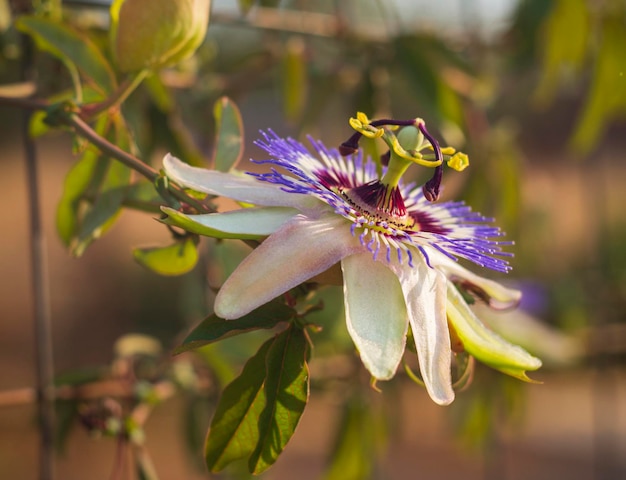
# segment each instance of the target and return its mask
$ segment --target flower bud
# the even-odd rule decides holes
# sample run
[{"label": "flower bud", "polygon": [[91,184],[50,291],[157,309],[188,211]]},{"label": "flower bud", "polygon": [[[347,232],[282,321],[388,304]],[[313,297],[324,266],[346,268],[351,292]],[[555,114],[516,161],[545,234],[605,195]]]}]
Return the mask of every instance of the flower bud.
[{"label": "flower bud", "polygon": [[132,72],[148,69],[154,70],[177,63],[193,54],[204,39],[209,20],[210,0],[115,0],[111,8],[111,44],[119,69],[124,72]]}]

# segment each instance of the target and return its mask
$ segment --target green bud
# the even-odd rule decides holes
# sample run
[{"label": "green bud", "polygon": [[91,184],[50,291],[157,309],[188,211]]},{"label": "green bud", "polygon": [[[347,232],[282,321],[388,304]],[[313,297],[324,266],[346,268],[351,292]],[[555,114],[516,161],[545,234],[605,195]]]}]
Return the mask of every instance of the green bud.
[{"label": "green bud", "polygon": [[209,20],[210,0],[115,0],[111,7],[111,44],[119,69],[124,72],[134,72],[146,69],[154,70],[175,64],[192,55],[204,39]]}]

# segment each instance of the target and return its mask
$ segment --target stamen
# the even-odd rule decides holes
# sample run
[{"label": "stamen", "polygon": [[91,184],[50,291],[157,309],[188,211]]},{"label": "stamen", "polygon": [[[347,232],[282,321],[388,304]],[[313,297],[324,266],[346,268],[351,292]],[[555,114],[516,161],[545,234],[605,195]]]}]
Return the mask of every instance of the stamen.
[{"label": "stamen", "polygon": [[[435,201],[439,198],[441,181],[442,181],[443,169],[441,163],[435,170],[433,176],[423,187],[423,191],[425,198],[431,202]],[[423,122],[419,122],[417,126],[424,136],[431,144],[434,150],[436,160],[442,162],[443,162],[443,155],[440,146],[436,140],[427,130]]]},{"label": "stamen", "polygon": [[341,144],[338,148],[339,153],[343,156],[347,156],[357,152],[359,148],[358,143],[363,134],[357,132],[351,136],[348,140]]},{"label": "stamen", "polygon": [[391,156],[391,152],[390,150],[386,150],[388,151],[380,156],[380,161],[383,166],[388,166],[390,161]]},{"label": "stamen", "polygon": [[424,196],[428,201],[433,202],[439,199],[440,193],[440,187],[442,179],[443,172],[443,168],[440,164],[440,166],[436,167],[432,178],[423,185],[422,189]]}]

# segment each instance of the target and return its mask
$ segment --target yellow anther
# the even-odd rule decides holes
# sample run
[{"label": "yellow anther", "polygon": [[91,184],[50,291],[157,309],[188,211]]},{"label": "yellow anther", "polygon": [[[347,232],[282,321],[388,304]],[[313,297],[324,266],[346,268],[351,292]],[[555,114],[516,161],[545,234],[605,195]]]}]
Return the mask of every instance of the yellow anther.
[{"label": "yellow anther", "polygon": [[448,147],[450,146],[441,148],[441,150],[442,154],[447,155],[453,155],[457,152],[456,151],[453,147]]},{"label": "yellow anther", "polygon": [[[456,152],[456,150],[452,147],[448,147],[441,147],[440,150],[442,154],[450,156],[454,155]],[[434,147],[430,144],[426,146],[432,151],[434,151]]]},{"label": "yellow anther", "polygon": [[461,171],[469,166],[469,158],[467,154],[460,152],[458,152],[451,157],[447,162],[447,166],[457,171]]},{"label": "yellow anther", "polygon": [[366,114],[362,112],[357,112],[356,117],[357,120],[360,121],[363,126],[368,125],[370,122]]},{"label": "yellow anther", "polygon": [[362,122],[357,118],[350,118],[349,121],[350,126],[355,130],[359,131],[364,128],[362,127],[364,126]]},{"label": "yellow anther", "polygon": [[356,118],[350,118],[349,123],[352,128],[364,136],[368,138],[379,138],[383,136],[384,132],[384,128],[379,128],[369,125],[369,120],[365,114],[359,111]]}]

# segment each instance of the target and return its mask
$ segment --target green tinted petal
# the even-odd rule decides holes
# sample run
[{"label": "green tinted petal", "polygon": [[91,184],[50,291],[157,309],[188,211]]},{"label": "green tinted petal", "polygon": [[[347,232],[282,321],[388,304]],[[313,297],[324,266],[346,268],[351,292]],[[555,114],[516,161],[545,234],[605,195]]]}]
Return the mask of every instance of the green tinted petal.
[{"label": "green tinted petal", "polygon": [[463,344],[466,351],[482,362],[504,373],[526,381],[532,381],[525,375],[527,370],[535,370],[541,367],[541,361],[518,346],[511,344],[488,328],[476,317],[454,285],[448,282],[447,309],[448,320],[451,322]]},{"label": "green tinted petal", "polygon": [[282,225],[299,212],[295,209],[284,207],[268,207],[243,209],[220,213],[193,215],[187,215],[168,207],[162,207],[162,211],[169,216],[162,222],[167,224],[177,226],[193,233],[217,238],[240,239],[258,239],[272,234]]},{"label": "green tinted petal", "polygon": [[390,379],[395,373],[404,351],[408,322],[406,307],[397,277],[387,266],[372,259],[371,252],[347,256],[341,261],[344,283],[344,296],[347,328],[360,354],[363,363],[375,378],[383,380]]}]

